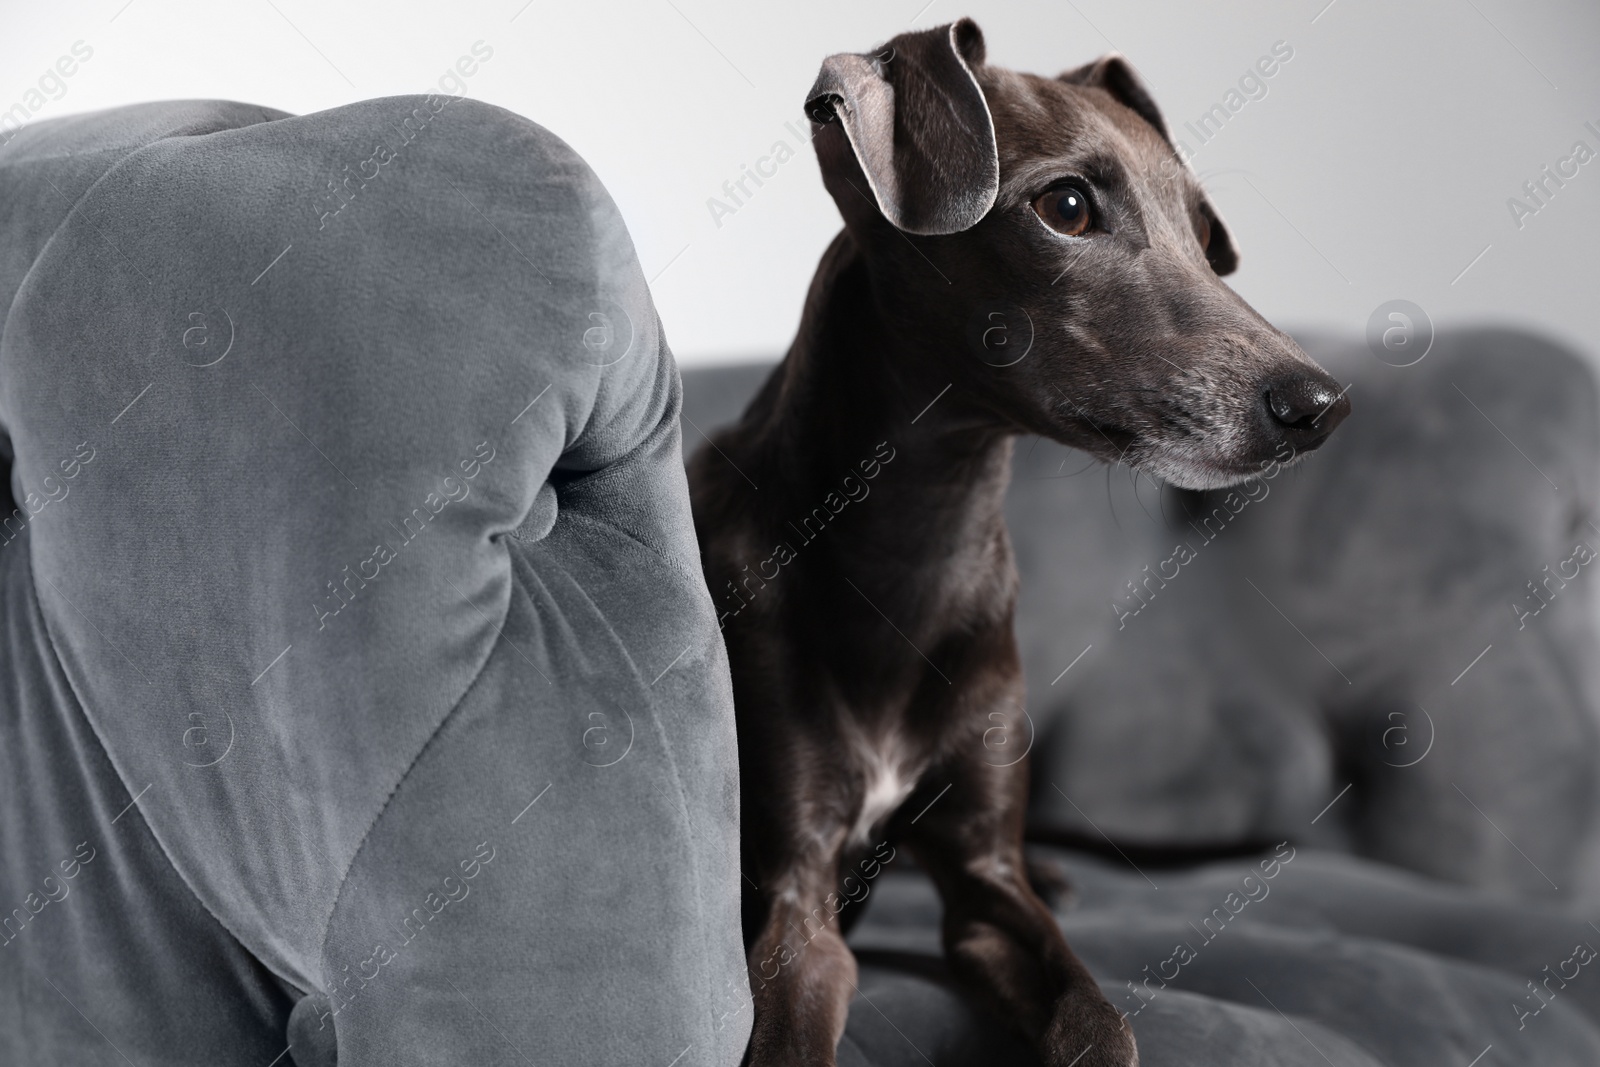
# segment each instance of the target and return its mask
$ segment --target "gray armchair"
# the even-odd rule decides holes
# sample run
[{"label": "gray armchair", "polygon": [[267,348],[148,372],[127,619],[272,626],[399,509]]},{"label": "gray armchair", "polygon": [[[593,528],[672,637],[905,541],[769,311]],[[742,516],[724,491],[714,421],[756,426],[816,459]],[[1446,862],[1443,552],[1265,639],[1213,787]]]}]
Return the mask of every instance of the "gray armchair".
[{"label": "gray armchair", "polygon": [[305,117],[214,101],[150,105],[32,125],[0,149],[0,425],[12,499],[0,561],[0,926],[0,1062],[15,1063],[312,1064],[578,1062],[738,1063],[750,1021],[738,919],[736,760],[726,659],[699,567],[678,443],[679,380],[621,218],[590,170],[564,143],[531,122],[474,101],[416,97],[371,101]]}]

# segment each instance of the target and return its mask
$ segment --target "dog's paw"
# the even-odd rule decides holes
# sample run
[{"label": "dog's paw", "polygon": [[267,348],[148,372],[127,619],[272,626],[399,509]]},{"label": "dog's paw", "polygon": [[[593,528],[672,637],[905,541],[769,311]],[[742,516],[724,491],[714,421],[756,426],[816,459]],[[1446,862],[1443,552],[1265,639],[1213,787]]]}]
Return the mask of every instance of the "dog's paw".
[{"label": "dog's paw", "polygon": [[1086,990],[1081,994],[1069,994],[1060,1001],[1041,1048],[1044,1062],[1050,1067],[1138,1067],[1139,1058],[1131,1025],[1097,990]]}]

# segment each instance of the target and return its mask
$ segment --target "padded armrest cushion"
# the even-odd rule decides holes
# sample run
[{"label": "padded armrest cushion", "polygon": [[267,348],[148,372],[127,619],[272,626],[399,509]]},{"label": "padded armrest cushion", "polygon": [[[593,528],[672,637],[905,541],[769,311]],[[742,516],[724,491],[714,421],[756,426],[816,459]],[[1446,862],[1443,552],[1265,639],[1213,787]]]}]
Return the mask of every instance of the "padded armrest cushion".
[{"label": "padded armrest cushion", "polygon": [[[0,149],[1,300],[15,290],[0,342],[0,429],[15,460],[1,552],[27,552],[42,618],[76,698],[173,864],[202,902],[278,975],[301,990],[330,992],[379,937],[394,940],[409,909],[482,840],[516,858],[479,940],[503,947],[515,922],[513,988],[526,1010],[529,976],[562,975],[537,995],[553,1018],[649,982],[654,1003],[612,1034],[619,1047],[681,1039],[742,1049],[742,1035],[711,1036],[703,1004],[739,981],[736,764],[726,660],[701,576],[679,450],[679,380],[623,222],[595,175],[569,147],[538,125],[480,102],[436,96],[374,100],[299,118],[222,102],[155,105],[33,126]],[[573,928],[608,854],[633,856],[655,902],[632,917],[619,902],[599,943]],[[401,1041],[408,1027],[395,1019],[366,1031],[373,1050]],[[644,922],[677,930],[672,938],[628,933]]]}]

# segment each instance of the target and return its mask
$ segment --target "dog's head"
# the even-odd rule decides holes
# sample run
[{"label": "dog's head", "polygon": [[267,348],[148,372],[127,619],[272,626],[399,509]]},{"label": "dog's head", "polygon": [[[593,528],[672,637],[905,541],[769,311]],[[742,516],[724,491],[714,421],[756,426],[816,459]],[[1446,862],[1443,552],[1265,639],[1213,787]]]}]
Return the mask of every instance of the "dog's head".
[{"label": "dog's head", "polygon": [[976,401],[1007,423],[1149,471],[1183,488],[1215,488],[1249,478],[1269,462],[1315,449],[1350,411],[1340,385],[1221,281],[1238,263],[1231,236],[1168,136],[1163,118],[1131,67],[1115,54],[1052,79],[988,67],[981,31],[966,19],[937,29],[899,35],[872,55],[843,54],[827,59],[806,103],[824,180],[869,265],[876,299],[890,325],[918,338],[944,338],[921,357],[940,361]]}]

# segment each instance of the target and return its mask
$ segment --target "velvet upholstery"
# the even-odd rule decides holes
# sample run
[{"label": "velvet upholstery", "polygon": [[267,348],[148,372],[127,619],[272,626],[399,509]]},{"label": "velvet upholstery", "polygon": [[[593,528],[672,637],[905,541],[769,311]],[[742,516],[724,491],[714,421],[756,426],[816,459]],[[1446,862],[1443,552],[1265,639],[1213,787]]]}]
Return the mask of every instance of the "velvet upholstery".
[{"label": "velvet upholstery", "polygon": [[475,101],[433,96],[369,101],[302,117],[217,101],[156,104],[35,124],[1,147],[0,416],[15,507],[0,554],[7,666],[0,695],[0,902],[25,909],[30,893],[72,892],[30,916],[0,952],[0,1060],[16,1063],[267,1063],[288,1048],[295,1063],[672,1061],[724,1065],[740,1059],[749,1016],[738,925],[737,779],[727,662],[699,569],[678,440],[679,379],[623,223],[594,174],[564,143],[532,122]]}]

